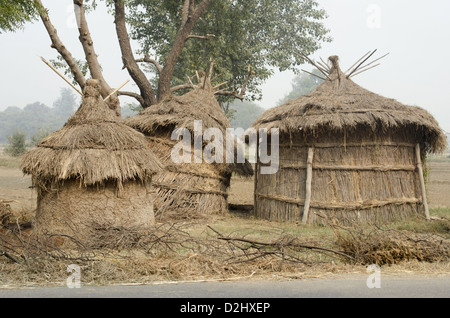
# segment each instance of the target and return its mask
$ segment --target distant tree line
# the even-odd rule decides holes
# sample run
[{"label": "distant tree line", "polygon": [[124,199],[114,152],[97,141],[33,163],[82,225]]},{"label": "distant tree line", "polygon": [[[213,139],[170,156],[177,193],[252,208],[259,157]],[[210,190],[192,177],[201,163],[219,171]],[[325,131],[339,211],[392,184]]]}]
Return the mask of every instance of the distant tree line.
[{"label": "distant tree line", "polygon": [[[253,102],[247,100],[241,101],[236,100],[225,107],[222,107],[227,115],[233,128],[243,128],[244,130],[248,128],[263,114],[266,109]],[[314,76],[307,73],[301,73],[293,78],[291,91],[277,102],[274,107],[284,104],[289,100],[294,99],[311,92],[319,85],[323,82],[320,78]],[[312,73],[320,76],[319,70],[314,69]]]},{"label": "distant tree line", "polygon": [[13,106],[7,108],[2,112],[0,112],[0,143],[8,143],[8,137],[19,132],[25,134],[30,141],[36,135],[41,134],[45,131],[52,132],[62,127],[71,114],[73,114],[77,106],[77,99],[69,88],[62,88],[60,97],[54,103],[52,108],[38,101],[27,105],[23,109]]},{"label": "distant tree line", "polygon": [[[79,99],[70,88],[63,88],[59,97],[53,104],[52,108],[40,102],[36,102],[26,105],[23,109],[15,106],[10,106],[0,113],[0,144],[6,144],[11,142],[10,138],[17,134],[21,134],[25,136],[28,145],[33,145],[49,134],[63,127],[70,116],[74,114],[80,103]],[[122,115],[124,118],[135,114],[138,112],[133,110],[128,105],[122,108]]]},{"label": "distant tree line", "polygon": [[[31,146],[35,144],[50,133],[59,129],[64,125],[67,120],[76,110],[79,105],[79,102],[71,89],[65,88],[61,90],[60,97],[54,102],[53,107],[49,107],[39,102],[32,103],[26,106],[22,109],[17,107],[9,107],[4,111],[0,113],[0,144],[16,145],[11,150],[11,154],[16,152],[25,146]],[[227,103],[224,111],[227,115],[233,128],[240,128],[247,129],[263,114],[266,109],[251,101],[246,100],[242,101],[237,100]],[[316,77],[305,73],[301,73],[292,80],[292,89],[289,94],[279,100],[276,106],[310,92],[318,86],[322,81]],[[143,109],[141,105],[135,103],[133,104],[127,104],[121,108],[122,117],[124,118],[135,115]]]}]

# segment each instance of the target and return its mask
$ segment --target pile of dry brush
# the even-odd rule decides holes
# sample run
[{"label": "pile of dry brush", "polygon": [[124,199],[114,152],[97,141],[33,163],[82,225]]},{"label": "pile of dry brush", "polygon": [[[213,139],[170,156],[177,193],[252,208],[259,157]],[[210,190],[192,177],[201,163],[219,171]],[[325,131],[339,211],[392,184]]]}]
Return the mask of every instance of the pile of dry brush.
[{"label": "pile of dry brush", "polygon": [[[347,226],[343,226],[335,223],[331,225],[337,238],[336,243],[347,255],[351,256],[354,262],[367,265],[371,264],[384,265],[398,264],[405,261],[434,262],[446,261],[450,259],[450,236],[433,233],[421,233],[408,230],[399,230],[391,228],[387,225],[374,224],[362,227],[353,225]],[[430,222],[441,222],[447,229],[447,234],[450,234],[450,219],[431,220]]]},{"label": "pile of dry brush", "polygon": [[[11,262],[28,266],[41,262],[50,262],[54,260],[66,260],[84,262],[96,260],[98,256],[110,255],[122,251],[138,251],[151,259],[165,255],[178,255],[182,258],[188,255],[200,255],[219,262],[223,265],[238,266],[245,264],[271,261],[273,270],[282,270],[285,264],[293,265],[300,264],[309,266],[333,260],[340,260],[345,263],[366,265],[371,264],[396,264],[406,261],[436,262],[450,260],[450,237],[446,235],[395,230],[385,225],[359,226],[356,224],[344,226],[335,222],[328,222],[335,234],[335,240],[331,242],[313,242],[307,238],[279,233],[270,241],[255,240],[243,235],[221,233],[213,227],[199,220],[161,223],[146,231],[136,228],[128,228],[102,224],[89,224],[92,231],[84,237],[74,237],[62,234],[39,236],[32,232],[31,223],[10,222],[11,211],[7,201],[0,201],[0,258],[5,257]],[[192,233],[192,227],[203,228],[201,235]],[[444,219],[431,222],[442,222],[450,229],[450,220]],[[318,253],[327,255],[321,258],[310,256]]]}]

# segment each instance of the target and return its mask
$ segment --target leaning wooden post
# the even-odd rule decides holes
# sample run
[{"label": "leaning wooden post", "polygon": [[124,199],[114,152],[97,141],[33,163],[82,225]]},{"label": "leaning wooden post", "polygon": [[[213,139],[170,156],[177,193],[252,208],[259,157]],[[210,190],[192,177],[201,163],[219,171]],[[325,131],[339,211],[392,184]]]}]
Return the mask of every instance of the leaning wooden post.
[{"label": "leaning wooden post", "polygon": [[423,171],[423,166],[421,158],[420,145],[418,142],[415,146],[416,158],[417,167],[421,185],[422,199],[424,207],[426,219],[429,220],[430,218],[429,210],[427,202],[426,191],[424,178]]},{"label": "leaning wooden post", "polygon": [[82,96],[83,96],[83,93],[78,89],[68,80],[54,67],[47,61],[42,57],[40,57],[42,61],[46,64],[56,73],[66,82],[75,90]]},{"label": "leaning wooden post", "polygon": [[306,224],[308,220],[308,217],[311,199],[311,195],[312,173],[312,165],[313,161],[314,149],[313,147],[309,147],[308,150],[307,164],[306,177],[306,190],[305,201],[302,220],[303,224]]},{"label": "leaning wooden post", "polygon": [[108,95],[104,100],[105,101],[107,101],[112,95],[116,93],[130,81],[128,80],[125,82],[120,86]]},{"label": "leaning wooden post", "polygon": [[256,217],[257,213],[257,201],[258,199],[257,194],[258,176],[259,164],[258,166],[259,160],[259,129],[256,129],[256,147],[255,158],[254,185],[254,214]]}]

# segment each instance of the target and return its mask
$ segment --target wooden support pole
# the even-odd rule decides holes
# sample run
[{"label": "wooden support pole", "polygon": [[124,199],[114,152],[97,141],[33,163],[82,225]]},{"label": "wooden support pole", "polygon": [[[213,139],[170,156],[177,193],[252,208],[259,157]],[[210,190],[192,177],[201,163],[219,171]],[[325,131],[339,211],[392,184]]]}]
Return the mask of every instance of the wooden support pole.
[{"label": "wooden support pole", "polygon": [[426,191],[424,178],[423,171],[423,164],[421,158],[420,144],[418,142],[415,146],[416,160],[417,168],[421,184],[422,200],[425,212],[426,220],[430,220],[429,208],[427,202]]},{"label": "wooden support pole", "polygon": [[130,81],[128,80],[125,82],[111,93],[103,100],[106,101],[112,96],[112,95],[116,93],[122,88]]},{"label": "wooden support pole", "polygon": [[302,223],[305,224],[308,222],[308,217],[311,200],[311,195],[312,173],[312,165],[313,161],[314,149],[313,147],[309,147],[308,150],[307,164],[306,179],[306,188],[305,203],[303,211]]},{"label": "wooden support pole", "polygon": [[257,128],[256,135],[256,143],[255,162],[254,181],[254,214],[256,217],[257,213],[257,202],[258,198],[257,193],[258,180],[259,166],[259,131]]},{"label": "wooden support pole", "polygon": [[84,94],[78,89],[67,79],[54,67],[47,61],[42,57],[40,57],[43,62],[48,66],[57,74],[67,83],[82,96]]}]

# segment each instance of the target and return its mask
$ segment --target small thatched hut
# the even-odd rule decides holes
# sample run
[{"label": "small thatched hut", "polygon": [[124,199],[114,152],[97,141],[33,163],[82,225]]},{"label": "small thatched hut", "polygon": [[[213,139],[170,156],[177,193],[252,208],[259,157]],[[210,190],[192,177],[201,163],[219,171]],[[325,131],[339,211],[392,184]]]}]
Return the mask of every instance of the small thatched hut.
[{"label": "small thatched hut", "polygon": [[393,99],[382,97],[359,86],[340,70],[337,56],[331,56],[328,78],[312,92],[267,111],[253,124],[252,128],[279,128],[279,171],[275,174],[260,174],[261,163],[257,164],[255,180],[255,213],[257,217],[271,220],[284,221],[322,222],[324,216],[347,220],[368,221],[401,219],[413,214],[422,213],[427,209],[423,182],[422,163],[427,152],[438,152],[446,148],[445,136],[432,116],[420,107],[406,106]]},{"label": "small thatched hut", "polygon": [[127,126],[110,110],[102,99],[99,92],[99,81],[91,79],[86,82],[81,106],[62,128],[46,137],[24,156],[21,167],[24,173],[31,175],[33,184],[38,193],[35,229],[41,233],[81,234],[95,226],[118,226],[138,228],[146,228],[154,224],[153,195],[150,191],[152,176],[162,168],[160,161],[147,146],[144,135]]},{"label": "small thatched hut", "polygon": [[[243,176],[253,176],[253,170],[248,161],[227,163],[224,158],[223,163],[214,162],[210,163],[206,162],[204,157],[198,157],[194,145],[195,139],[199,137],[195,132],[194,121],[201,121],[201,132],[211,128],[219,129],[225,141],[227,128],[231,128],[230,123],[219,105],[207,78],[201,78],[198,86],[189,92],[181,96],[172,95],[156,105],[152,106],[135,116],[125,119],[125,123],[143,133],[147,136],[148,147],[154,151],[164,165],[164,170],[153,177],[153,186],[156,192],[155,205],[155,216],[160,219],[169,219],[191,217],[198,215],[204,215],[222,214],[228,210],[227,200],[231,177],[233,173]],[[177,128],[189,130],[191,138],[191,144],[188,155],[192,160],[187,163],[174,163],[171,154],[178,140],[172,140],[172,134]],[[225,156],[227,149],[224,141],[224,147],[215,149],[220,157]],[[236,156],[236,137],[232,156]],[[203,140],[201,144],[202,150],[208,143]]]}]

